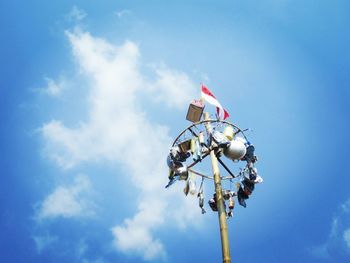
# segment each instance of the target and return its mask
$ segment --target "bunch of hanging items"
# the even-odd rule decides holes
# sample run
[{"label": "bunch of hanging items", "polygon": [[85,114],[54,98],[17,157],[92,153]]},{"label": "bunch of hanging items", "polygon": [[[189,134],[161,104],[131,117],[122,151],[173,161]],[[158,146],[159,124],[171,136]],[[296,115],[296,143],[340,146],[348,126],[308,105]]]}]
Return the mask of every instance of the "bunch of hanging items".
[{"label": "bunch of hanging items", "polygon": [[[251,195],[254,190],[256,184],[260,183],[264,180],[258,175],[257,170],[254,165],[258,161],[255,152],[255,148],[247,139],[243,131],[235,132],[232,125],[226,124],[221,124],[216,127],[207,135],[206,141],[203,130],[197,134],[190,129],[192,138],[183,140],[171,147],[167,158],[167,162],[169,169],[169,180],[166,189],[178,180],[186,181],[184,192],[186,196],[189,193],[198,197],[199,201],[199,206],[203,214],[206,213],[204,206],[203,182],[205,177],[202,175],[202,182],[197,192],[196,187],[196,175],[201,175],[200,173],[195,173],[191,168],[195,164],[202,161],[213,149],[218,160],[230,174],[229,178],[231,182],[235,178],[241,179],[236,185],[236,190],[222,190],[225,209],[228,208],[226,213],[228,217],[232,217],[235,203],[233,198],[237,196],[238,202],[241,206],[246,207],[246,201]],[[222,154],[234,162],[245,161],[246,165],[236,176],[230,171],[220,158]],[[214,211],[218,210],[217,206],[216,193],[208,202],[210,208]],[[191,156],[194,163],[187,165],[186,162]],[[239,136],[238,133],[242,134],[243,137]],[[222,133],[220,128],[224,128]]]}]

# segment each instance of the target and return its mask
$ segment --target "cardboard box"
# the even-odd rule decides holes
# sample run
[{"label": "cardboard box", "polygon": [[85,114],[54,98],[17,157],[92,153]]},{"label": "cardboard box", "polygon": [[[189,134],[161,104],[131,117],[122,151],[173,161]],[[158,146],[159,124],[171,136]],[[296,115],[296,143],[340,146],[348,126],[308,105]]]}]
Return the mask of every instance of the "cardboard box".
[{"label": "cardboard box", "polygon": [[202,116],[205,105],[204,104],[201,100],[193,100],[190,104],[188,110],[186,118],[186,120],[188,120],[192,122],[196,122],[200,121],[200,120]]}]

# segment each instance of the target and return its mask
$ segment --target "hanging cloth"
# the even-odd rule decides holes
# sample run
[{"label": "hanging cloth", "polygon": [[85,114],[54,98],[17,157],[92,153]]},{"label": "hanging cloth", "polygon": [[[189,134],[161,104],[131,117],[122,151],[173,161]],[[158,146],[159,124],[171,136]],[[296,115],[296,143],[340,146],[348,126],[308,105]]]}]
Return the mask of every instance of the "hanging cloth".
[{"label": "hanging cloth", "polygon": [[203,208],[204,206],[204,200],[203,185],[204,177],[202,177],[202,179],[200,187],[198,193],[198,195],[197,195],[199,199],[199,206],[201,209],[202,214],[206,213],[205,209]]},{"label": "hanging cloth", "polygon": [[188,181],[189,187],[189,192],[191,195],[195,195],[196,193],[196,183],[195,178],[196,180],[196,175],[194,173],[190,172]]},{"label": "hanging cloth", "polygon": [[204,139],[204,135],[203,131],[201,131],[198,136],[198,139],[201,146],[206,146]]},{"label": "hanging cloth", "polygon": [[200,143],[198,138],[196,137],[191,140],[191,151],[193,159],[193,161],[201,161],[202,159],[202,151]]},{"label": "hanging cloth", "polygon": [[196,150],[196,139],[198,138],[194,137],[191,139],[190,147],[190,151],[193,156]]},{"label": "hanging cloth", "polygon": [[187,196],[189,192],[189,183],[187,179],[185,186],[185,188],[183,190],[185,195]]},{"label": "hanging cloth", "polygon": [[232,217],[233,215],[233,211],[235,203],[233,198],[234,197],[230,196],[229,203],[229,208],[228,217]]},{"label": "hanging cloth", "polygon": [[189,192],[191,195],[195,195],[196,193],[196,189],[195,174],[191,173],[193,172],[188,171],[188,179],[187,177],[185,188],[183,190],[185,195],[187,196]]}]

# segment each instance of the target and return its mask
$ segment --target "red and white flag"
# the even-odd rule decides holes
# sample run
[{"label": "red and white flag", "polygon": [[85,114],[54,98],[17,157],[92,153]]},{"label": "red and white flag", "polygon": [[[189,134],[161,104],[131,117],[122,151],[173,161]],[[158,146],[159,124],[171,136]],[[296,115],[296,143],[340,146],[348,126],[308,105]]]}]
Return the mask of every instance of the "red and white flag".
[{"label": "red and white flag", "polygon": [[203,84],[202,83],[201,90],[201,94],[203,99],[210,104],[216,106],[217,110],[218,118],[224,120],[228,118],[229,117],[229,113],[224,109],[216,98],[207,87]]}]

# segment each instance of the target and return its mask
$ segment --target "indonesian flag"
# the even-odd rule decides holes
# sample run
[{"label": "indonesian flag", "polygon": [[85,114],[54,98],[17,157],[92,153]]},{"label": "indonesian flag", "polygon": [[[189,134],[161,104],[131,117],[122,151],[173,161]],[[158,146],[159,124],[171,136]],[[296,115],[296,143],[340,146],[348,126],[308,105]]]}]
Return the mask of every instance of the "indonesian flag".
[{"label": "indonesian flag", "polygon": [[226,119],[229,117],[229,113],[224,109],[216,98],[207,87],[203,84],[202,83],[201,90],[201,94],[203,99],[210,104],[216,106],[219,119],[225,120]]}]

